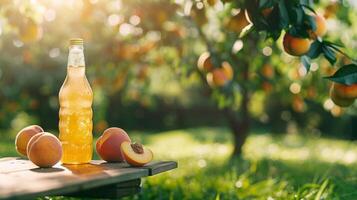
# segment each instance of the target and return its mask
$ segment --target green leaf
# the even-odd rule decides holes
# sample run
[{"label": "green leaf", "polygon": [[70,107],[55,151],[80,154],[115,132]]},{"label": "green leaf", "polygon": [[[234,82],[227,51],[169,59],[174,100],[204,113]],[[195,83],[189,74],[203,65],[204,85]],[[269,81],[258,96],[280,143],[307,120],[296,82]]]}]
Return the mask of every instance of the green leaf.
[{"label": "green leaf", "polygon": [[317,29],[316,22],[315,18],[313,16],[309,15],[304,15],[304,18],[307,23],[307,26],[313,30],[315,31]]},{"label": "green leaf", "polygon": [[302,56],[301,59],[300,59],[305,68],[306,68],[307,72],[309,72],[310,66],[311,62],[310,64],[311,59],[307,56],[305,55],[306,56]]},{"label": "green leaf", "polygon": [[322,51],[325,57],[330,63],[331,65],[335,65],[333,64],[335,63],[337,59],[336,58],[335,52],[330,48],[332,47],[324,46],[324,44],[322,47]]},{"label": "green leaf", "polygon": [[315,14],[317,14],[315,10],[311,7],[309,5],[303,4],[301,6],[309,10]]},{"label": "green leaf", "polygon": [[355,64],[350,64],[348,65],[343,66],[337,71],[336,71],[334,75],[328,77],[324,77],[331,81],[339,83],[348,85],[357,84],[357,65]]},{"label": "green leaf", "polygon": [[341,47],[341,48],[345,46],[340,42],[332,42],[325,40],[324,39],[323,43],[329,46],[334,47]]},{"label": "green leaf", "polygon": [[317,40],[316,40],[311,44],[308,54],[307,52],[307,56],[311,58],[312,59],[314,59],[318,57],[322,52],[322,43]]},{"label": "green leaf", "polygon": [[261,9],[273,7],[274,3],[274,1],[272,0],[260,0],[259,3],[259,9]]},{"label": "green leaf", "polygon": [[285,1],[281,0],[283,1],[280,1],[278,5],[280,13],[280,21],[281,27],[286,28],[288,28],[289,22],[289,16],[286,5],[285,6]]},{"label": "green leaf", "polygon": [[291,9],[292,11],[291,15],[294,22],[292,23],[296,23],[299,27],[300,26],[303,24],[304,15],[304,12],[301,7],[295,7]]}]

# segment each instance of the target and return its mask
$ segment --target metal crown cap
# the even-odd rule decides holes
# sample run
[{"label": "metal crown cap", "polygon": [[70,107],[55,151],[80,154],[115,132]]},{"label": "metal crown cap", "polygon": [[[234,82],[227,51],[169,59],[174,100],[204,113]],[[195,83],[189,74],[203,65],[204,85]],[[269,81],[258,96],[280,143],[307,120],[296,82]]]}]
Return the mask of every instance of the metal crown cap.
[{"label": "metal crown cap", "polygon": [[84,43],[82,38],[71,38],[70,41],[70,45],[83,45],[83,43]]}]

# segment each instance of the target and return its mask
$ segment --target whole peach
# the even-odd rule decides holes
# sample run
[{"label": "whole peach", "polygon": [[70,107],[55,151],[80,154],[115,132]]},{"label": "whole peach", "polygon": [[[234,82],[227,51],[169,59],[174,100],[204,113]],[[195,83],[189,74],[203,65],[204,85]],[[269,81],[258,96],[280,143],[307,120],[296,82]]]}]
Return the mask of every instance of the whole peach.
[{"label": "whole peach", "polygon": [[231,17],[228,22],[227,25],[227,27],[228,29],[237,33],[241,33],[250,23],[249,18],[249,13],[245,10],[242,9],[237,15]]},{"label": "whole peach", "polygon": [[97,152],[102,159],[108,162],[117,162],[124,161],[124,158],[121,152],[121,146],[122,142],[126,141],[131,142],[131,140],[128,135],[123,129],[115,127],[111,127],[111,128],[106,129],[103,133],[98,139],[96,143],[96,148]]},{"label": "whole peach", "polygon": [[214,67],[212,62],[211,57],[209,52],[205,52],[201,54],[198,60],[197,65],[199,69],[203,72],[210,72]]},{"label": "whole peach", "polygon": [[333,83],[332,88],[337,95],[344,98],[348,98],[353,99],[357,98],[357,84],[348,85],[337,83]]},{"label": "whole peach", "polygon": [[326,21],[324,17],[320,15],[315,15],[314,18],[315,18],[316,26],[316,31],[315,29],[314,33],[316,36],[320,36],[321,37],[325,35],[327,31],[327,25]]},{"label": "whole peach", "polygon": [[228,82],[229,78],[228,76],[227,78],[227,74],[224,69],[220,68],[217,68],[213,70],[212,73],[213,78],[213,82],[216,86],[220,87],[224,85]]},{"label": "whole peach", "polygon": [[27,146],[30,139],[36,134],[44,131],[41,126],[35,125],[30,125],[32,126],[28,126],[19,131],[17,135],[15,140],[15,144],[17,152],[24,156],[27,156]]},{"label": "whole peach", "polygon": [[58,139],[57,137],[50,133],[45,132],[41,132],[32,137],[29,142],[27,148],[27,154],[30,160],[36,165],[40,167],[51,167],[60,161],[60,160],[62,156],[62,148],[61,143]]},{"label": "whole peach", "polygon": [[295,37],[287,33],[284,36],[283,41],[283,45],[285,52],[293,56],[301,56],[305,54],[309,51],[312,42],[311,40],[307,38],[303,38]]}]

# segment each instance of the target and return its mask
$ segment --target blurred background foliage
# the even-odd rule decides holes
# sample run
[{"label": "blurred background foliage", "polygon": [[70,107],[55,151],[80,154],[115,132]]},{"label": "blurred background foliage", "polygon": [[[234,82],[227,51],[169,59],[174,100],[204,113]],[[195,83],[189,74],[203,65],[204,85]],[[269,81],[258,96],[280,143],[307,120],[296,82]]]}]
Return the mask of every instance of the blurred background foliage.
[{"label": "blurred background foliage", "polygon": [[[230,54],[237,54],[237,58],[249,63],[249,82],[243,83],[250,91],[249,111],[255,128],[263,127],[276,133],[283,132],[296,132],[300,130],[313,135],[328,134],[346,138],[356,138],[356,104],[346,109],[335,106],[328,96],[330,82],[321,77],[333,74],[336,69],[323,59],[313,60],[309,74],[299,60],[282,52],[281,38],[277,43],[265,39],[264,33],[240,38],[226,27],[234,11],[235,3],[224,4],[220,1],[199,1],[181,0],[171,1],[155,0],[141,1],[137,0],[105,1],[92,0],[70,1],[30,0],[32,1],[4,0],[0,4],[0,128],[17,130],[28,124],[37,123],[48,129],[57,130],[58,116],[58,92],[65,77],[69,37],[84,37],[87,74],[95,95],[94,106],[94,133],[99,134],[108,126],[118,126],[130,129],[160,130],[207,125],[227,126],[223,112],[226,107],[238,112],[241,101],[242,65],[236,65]],[[328,38],[334,41],[338,41],[345,45],[347,53],[353,57],[357,56],[357,9],[355,1],[327,1],[317,1],[314,8],[326,18],[328,23]],[[207,50],[207,41],[214,46],[220,58],[233,64],[234,79],[241,84],[233,82],[219,89],[209,87],[197,69],[197,60],[200,54]],[[340,56],[337,63],[349,62],[344,57]]]}]

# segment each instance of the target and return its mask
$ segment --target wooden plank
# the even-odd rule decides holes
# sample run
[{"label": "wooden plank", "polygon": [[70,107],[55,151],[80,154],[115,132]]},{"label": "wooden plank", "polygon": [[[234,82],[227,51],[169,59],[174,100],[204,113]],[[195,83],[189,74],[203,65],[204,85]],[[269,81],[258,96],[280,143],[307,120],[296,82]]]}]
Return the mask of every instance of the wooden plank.
[{"label": "wooden plank", "polygon": [[149,176],[151,176],[167,171],[174,169],[178,167],[178,163],[174,161],[163,161],[157,162],[159,161],[155,161],[150,163],[140,168],[147,169],[149,170]]},{"label": "wooden plank", "polygon": [[28,162],[28,160],[21,158],[17,158],[13,157],[11,158],[4,158],[0,159],[0,172],[1,174],[27,170],[36,168],[38,167],[31,162]]},{"label": "wooden plank", "polygon": [[132,180],[116,184],[113,184],[105,186],[98,187],[94,189],[83,190],[83,191],[67,194],[64,196],[75,197],[98,198],[105,198],[114,199],[122,197],[127,196],[133,195],[139,193],[141,189],[140,185],[141,181],[141,179],[134,179],[136,180]]},{"label": "wooden plank", "polygon": [[125,188],[135,186],[140,186],[141,184],[141,179],[133,179],[135,180],[131,180],[123,182],[122,182],[115,184],[115,187],[118,188]]},{"label": "wooden plank", "polygon": [[79,193],[75,193],[65,196],[74,197],[91,198],[110,199],[115,199],[127,196],[135,195],[141,191],[141,187],[135,187],[123,188],[113,189],[109,187],[110,188],[102,188],[98,189],[96,188],[91,190],[87,190]]},{"label": "wooden plank", "polygon": [[[142,169],[124,167],[123,163],[111,164],[104,163],[96,164],[73,165],[65,166],[57,165],[53,168],[31,168],[30,161],[23,160],[20,162],[13,162],[13,160],[3,161],[6,162],[12,162],[4,165],[2,161],[1,165],[9,167],[9,166],[14,165],[14,166],[17,170],[12,171],[8,168],[1,173],[0,174],[0,199],[31,199],[39,196],[54,195],[59,195],[93,188],[139,178],[144,177],[148,175],[148,170]],[[17,164],[23,165],[23,167],[16,167],[15,166]],[[17,169],[21,168],[22,170]]]},{"label": "wooden plank", "polygon": [[[51,168],[39,168],[33,165],[30,161],[17,158],[4,158],[0,160],[0,199],[30,199],[41,196],[56,195],[60,195],[82,191],[90,190],[91,189],[116,184],[116,189],[119,189],[120,183],[124,182],[121,188],[133,188],[135,181],[130,184],[126,181],[135,180],[148,176],[163,172],[177,167],[177,163],[172,161],[160,162],[153,162],[143,167],[136,167],[134,168],[125,163],[109,163],[99,160],[93,160],[90,164],[78,165],[62,165],[58,164]],[[138,190],[133,189],[133,192]]]}]

